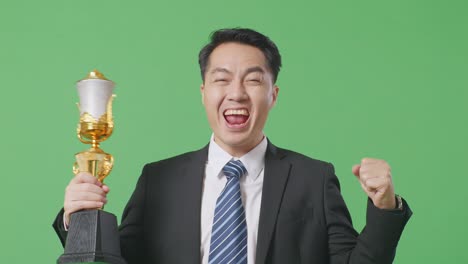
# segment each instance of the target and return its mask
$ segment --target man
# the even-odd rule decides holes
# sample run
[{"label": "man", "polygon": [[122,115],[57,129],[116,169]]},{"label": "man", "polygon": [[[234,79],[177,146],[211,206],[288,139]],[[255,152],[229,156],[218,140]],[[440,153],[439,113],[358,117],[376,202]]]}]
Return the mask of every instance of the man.
[{"label": "man", "polygon": [[[369,197],[366,228],[359,235],[352,227],[350,216],[339,190],[339,184],[331,164],[309,158],[300,154],[276,147],[264,136],[263,129],[269,112],[276,102],[279,89],[275,84],[281,65],[281,57],[275,44],[268,37],[249,29],[223,29],[213,33],[210,43],[200,51],[199,60],[202,75],[201,96],[213,134],[209,145],[200,150],[146,165],[123,215],[120,231],[122,255],[130,263],[255,263],[379,263],[391,263],[402,231],[411,214],[409,207],[394,191],[389,165],[383,160],[366,158],[352,170]],[[55,223],[56,230],[64,240],[70,214],[79,210],[101,207],[107,202],[106,198],[109,188],[87,174],[78,174],[70,183],[66,190],[63,214],[59,214]]]}]

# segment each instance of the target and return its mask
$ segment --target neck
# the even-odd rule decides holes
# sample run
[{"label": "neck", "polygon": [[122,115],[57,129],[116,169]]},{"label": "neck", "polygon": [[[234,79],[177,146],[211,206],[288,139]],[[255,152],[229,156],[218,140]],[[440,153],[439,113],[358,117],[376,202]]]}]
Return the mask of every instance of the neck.
[{"label": "neck", "polygon": [[253,149],[259,144],[260,144],[264,137],[263,133],[258,139],[254,140],[253,140],[247,144],[232,145],[224,144],[221,140],[217,140],[214,136],[214,140],[221,148],[232,156],[236,158],[240,158],[249,152]]}]

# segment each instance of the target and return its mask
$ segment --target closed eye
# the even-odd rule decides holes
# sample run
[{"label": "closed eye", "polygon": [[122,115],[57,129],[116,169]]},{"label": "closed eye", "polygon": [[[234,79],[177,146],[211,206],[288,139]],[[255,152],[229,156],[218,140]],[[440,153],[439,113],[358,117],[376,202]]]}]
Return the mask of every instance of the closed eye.
[{"label": "closed eye", "polygon": [[228,79],[220,78],[222,79],[216,79],[214,80],[214,84],[224,86],[228,84],[229,83]]}]

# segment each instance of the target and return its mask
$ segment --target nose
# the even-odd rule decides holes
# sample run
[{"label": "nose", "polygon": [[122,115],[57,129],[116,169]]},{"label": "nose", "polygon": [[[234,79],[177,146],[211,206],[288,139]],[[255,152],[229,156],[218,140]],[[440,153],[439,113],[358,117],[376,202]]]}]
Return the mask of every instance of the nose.
[{"label": "nose", "polygon": [[235,81],[233,82],[232,82],[227,91],[227,99],[231,101],[244,101],[248,99],[248,95],[246,89],[246,88],[242,81]]}]

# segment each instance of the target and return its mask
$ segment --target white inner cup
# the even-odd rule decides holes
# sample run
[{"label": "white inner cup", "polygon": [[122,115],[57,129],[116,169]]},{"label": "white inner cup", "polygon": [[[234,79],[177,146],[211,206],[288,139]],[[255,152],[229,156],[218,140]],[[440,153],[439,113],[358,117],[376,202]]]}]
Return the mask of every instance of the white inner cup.
[{"label": "white inner cup", "polygon": [[77,88],[79,95],[80,100],[79,104],[80,108],[80,115],[82,115],[86,112],[92,116],[97,120],[107,111],[107,105],[112,95],[115,84],[111,81],[98,79],[88,79],[77,82]]}]

